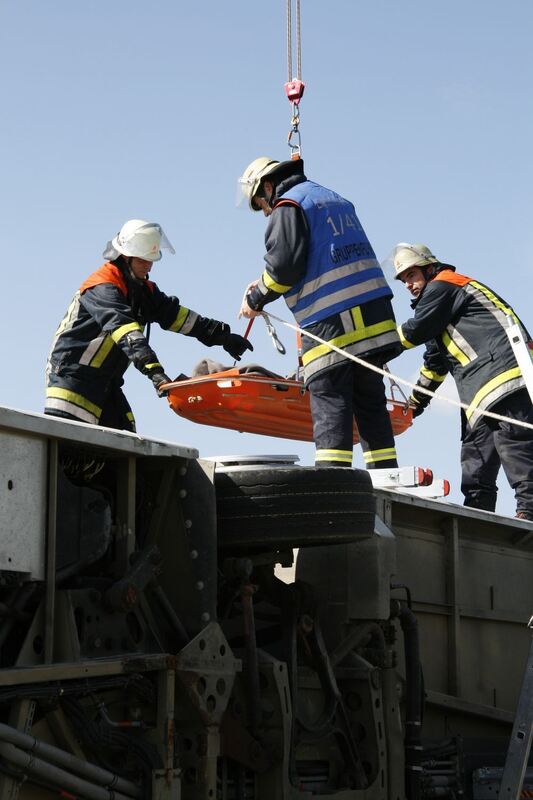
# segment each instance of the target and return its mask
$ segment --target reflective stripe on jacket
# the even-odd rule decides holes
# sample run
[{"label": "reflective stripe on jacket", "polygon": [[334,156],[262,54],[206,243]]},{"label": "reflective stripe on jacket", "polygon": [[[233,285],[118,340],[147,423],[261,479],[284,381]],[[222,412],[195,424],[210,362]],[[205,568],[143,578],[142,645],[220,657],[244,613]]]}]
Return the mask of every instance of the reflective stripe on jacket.
[{"label": "reflective stripe on jacket", "polygon": [[[347,352],[362,358],[372,357],[374,363],[383,363],[399,354],[401,349],[391,302],[391,290],[387,285],[382,297],[365,301],[355,280],[355,292],[349,281],[346,285],[335,287],[341,291],[348,289],[347,295],[342,301],[345,310],[333,314],[331,309],[340,298],[328,294],[334,288],[335,270],[353,263],[357,256],[355,252],[341,251],[335,243],[335,232],[325,213],[321,222],[324,228],[317,241],[330,241],[326,264],[335,268],[324,272],[324,296],[313,295],[312,301],[321,318],[314,322],[306,321],[304,329],[326,341],[325,345],[318,344],[306,336],[302,336],[304,379],[308,382],[322,372],[346,361]],[[265,269],[256,287],[252,289],[248,297],[251,307],[259,310],[282,295],[293,299],[295,305],[298,294],[303,301],[314,293],[319,281],[308,279],[310,261],[314,264],[318,274],[318,261],[314,255],[314,240],[304,208],[290,196],[299,197],[306,192],[305,187],[316,186],[313,202],[319,211],[319,192],[324,192],[324,203],[329,200],[339,201],[338,209],[350,209],[345,213],[355,214],[352,205],[334,193],[308,181],[304,176],[289,176],[276,189],[278,200],[269,219],[265,236]],[[369,247],[359,222],[355,223],[350,216],[350,225],[344,226],[355,238],[344,245],[352,244],[356,247]],[[345,354],[332,351],[327,343],[337,346]],[[302,291],[306,285],[313,291],[308,295]],[[330,303],[329,316],[323,316]],[[301,193],[296,192],[300,186],[305,188]],[[359,273],[355,267],[353,272],[356,277]],[[341,229],[337,219],[336,230]]]},{"label": "reflective stripe on jacket", "polygon": [[152,281],[139,282],[128,279],[119,266],[108,261],[84,282],[74,297],[54,337],[47,366],[47,373],[58,373],[67,369],[71,375],[79,367],[89,367],[93,370],[99,370],[99,374],[108,379],[119,379],[129,364],[129,360],[133,360],[137,368],[144,372],[160,364],[157,357],[144,336],[145,325],[151,322],[158,322],[163,328],[185,334],[190,333],[199,315],[180,305],[179,299],[163,294]]},{"label": "reflective stripe on jacket", "polygon": [[302,327],[321,321],[332,315],[376,299],[392,297],[392,292],[385,278],[368,239],[358,219],[353,205],[336,193],[308,180],[295,185],[284,194],[277,204],[298,203],[305,215],[310,237],[305,275],[284,293],[287,304]]},{"label": "reflective stripe on jacket", "polygon": [[305,381],[309,382],[317,374],[338,364],[346,361],[346,356],[331,349],[328,345],[334,345],[344,352],[363,358],[372,357],[374,363],[382,364],[386,361],[398,355],[401,350],[392,307],[389,298],[381,298],[344,311],[307,327],[309,331],[324,340],[327,344],[318,344],[306,336],[302,336],[302,361]]},{"label": "reflective stripe on jacket", "polygon": [[158,322],[163,328],[189,334],[200,318],[196,313],[181,306],[177,298],[167,296],[151,281],[138,281],[131,278],[126,271],[115,263],[108,262],[89,276],[76,293],[54,336],[46,369],[46,409],[66,412],[85,422],[98,423],[110,386],[120,386],[123,375],[131,360],[140,371],[149,376],[152,371],[164,371],[155,352],[149,345],[144,333],[145,326],[151,322]]},{"label": "reflective stripe on jacket", "polygon": [[467,420],[472,428],[481,417],[481,412],[489,409],[505,396],[525,387],[525,382],[515,357],[506,331],[510,323],[518,322],[527,341],[530,336],[512,308],[488,287],[473,279],[446,268],[439,272],[425,287],[422,293],[414,303],[415,315],[399,328],[400,336],[405,348],[428,342],[418,385],[435,390],[442,381],[446,373],[450,372],[455,379],[460,399],[468,408],[465,413]]}]

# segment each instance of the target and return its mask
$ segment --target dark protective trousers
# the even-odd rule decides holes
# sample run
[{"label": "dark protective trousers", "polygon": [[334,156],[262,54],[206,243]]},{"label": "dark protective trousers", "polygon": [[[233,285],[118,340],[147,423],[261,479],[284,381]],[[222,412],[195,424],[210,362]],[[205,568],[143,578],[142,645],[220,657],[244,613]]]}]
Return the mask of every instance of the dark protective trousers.
[{"label": "dark protective trousers", "polygon": [[[109,386],[105,394],[102,411],[98,424],[100,426],[133,432],[136,431],[134,415],[128,402],[119,384]],[[59,410],[46,409],[45,414],[55,416],[80,422],[85,422],[85,420],[79,419],[75,415]],[[70,383],[67,388],[71,388]]]},{"label": "dark protective trousers", "polygon": [[367,469],[397,467],[395,445],[382,376],[353,362],[345,361],[316,376],[309,383],[310,401],[313,423],[313,433],[316,450],[316,466],[350,467],[353,447],[353,423],[355,418]]},{"label": "dark protective trousers", "polygon": [[[471,429],[465,425],[463,415],[463,431],[461,455],[462,475],[461,489],[465,497],[464,505],[491,511],[495,511],[497,491],[496,481],[500,466],[502,466],[510,486],[514,489],[517,506],[517,512],[522,511],[533,517],[533,430],[484,417]],[[515,419],[533,424],[533,406],[527,390],[523,389],[513,393],[494,406],[490,411]]]}]

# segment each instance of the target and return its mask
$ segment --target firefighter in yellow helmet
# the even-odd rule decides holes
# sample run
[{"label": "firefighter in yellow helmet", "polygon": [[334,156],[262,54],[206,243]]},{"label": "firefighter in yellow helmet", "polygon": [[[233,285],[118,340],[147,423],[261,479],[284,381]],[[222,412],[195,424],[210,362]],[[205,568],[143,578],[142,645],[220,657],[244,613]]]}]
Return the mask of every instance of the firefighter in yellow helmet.
[{"label": "firefighter in yellow helmet", "polygon": [[239,180],[239,192],[253,211],[262,211],[268,220],[265,236],[266,249],[264,270],[259,278],[248,286],[241,310],[242,315],[250,318],[257,314],[269,303],[283,296],[300,327],[339,347],[342,354],[302,336],[304,377],[310,396],[317,465],[349,467],[352,462],[354,417],[357,424],[366,467],[370,469],[398,466],[382,376],[346,358],[347,354],[354,354],[380,367],[401,351],[391,301],[392,293],[351,203],[336,193],[306,178],[302,159],[281,162],[261,156],[248,166]]},{"label": "firefighter in yellow helmet", "polygon": [[[518,324],[526,342],[531,338],[510,305],[488,287],[475,279],[457,273],[455,267],[442,262],[423,244],[399,243],[390,256],[397,279],[403,282],[413,298],[414,316],[398,328],[404,348],[425,344],[424,362],[417,383],[420,387],[436,391],[449,372],[456,382],[460,400],[469,407],[462,411],[461,487],[466,506],[495,511],[497,492],[496,479],[501,464],[515,493],[518,517],[533,520],[533,430],[482,416],[482,411],[487,410],[533,425],[533,408],[524,377],[516,359],[507,331],[511,322]],[[417,417],[430,403],[430,397],[415,389],[410,399]]]},{"label": "firefighter in yellow helmet", "polygon": [[159,396],[165,395],[161,386],[169,381],[162,365],[148,342],[149,325],[156,321],[163,329],[193,337],[208,346],[220,345],[235,359],[239,360],[246,349],[254,349],[242,336],[232,333],[228,324],[202,316],[181,304],[177,297],[165,295],[148,277],[155,262],[161,259],[163,248],[175,253],[160,224],[139,219],[127,221],[104,250],[105,263],[87,278],[76,293],[54,337],[46,369],[47,380],[45,413],[77,421],[133,431],[135,427],[132,411],[121,389],[124,372],[131,362],[152,382]]}]

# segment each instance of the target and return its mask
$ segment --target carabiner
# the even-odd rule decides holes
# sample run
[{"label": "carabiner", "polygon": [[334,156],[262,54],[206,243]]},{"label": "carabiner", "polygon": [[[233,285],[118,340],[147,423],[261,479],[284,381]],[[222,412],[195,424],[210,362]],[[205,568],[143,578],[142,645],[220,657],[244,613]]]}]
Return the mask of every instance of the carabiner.
[{"label": "carabiner", "polygon": [[[291,151],[291,160],[295,160],[301,156],[301,135],[298,126],[299,119],[295,124],[293,117],[293,125],[288,134],[287,143]],[[296,141],[295,143],[293,140],[293,136]]]},{"label": "carabiner", "polygon": [[283,355],[286,355],[286,350],[283,344],[278,337],[274,327],[266,313],[263,313],[263,317],[266,325],[268,334],[272,339],[274,346],[279,353]]}]

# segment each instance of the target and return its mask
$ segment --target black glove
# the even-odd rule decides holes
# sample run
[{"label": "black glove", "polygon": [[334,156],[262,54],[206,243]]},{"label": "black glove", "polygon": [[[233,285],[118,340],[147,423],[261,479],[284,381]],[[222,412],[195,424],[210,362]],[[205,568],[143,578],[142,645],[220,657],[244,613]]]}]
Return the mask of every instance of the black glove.
[{"label": "black glove", "polygon": [[160,389],[159,387],[164,384],[172,382],[171,380],[164,372],[160,371],[158,372],[154,372],[149,375],[149,377],[153,384],[156,390],[158,397],[164,397],[168,395],[168,391],[164,389]]},{"label": "black glove", "polygon": [[421,415],[424,411],[429,403],[429,397],[427,398],[428,402],[426,403],[417,401],[412,394],[409,398],[409,404],[412,410],[413,419]]},{"label": "black glove", "polygon": [[228,333],[222,348],[233,358],[238,361],[240,361],[241,357],[246,350],[253,351],[253,347],[249,341],[240,335],[232,333]]}]

